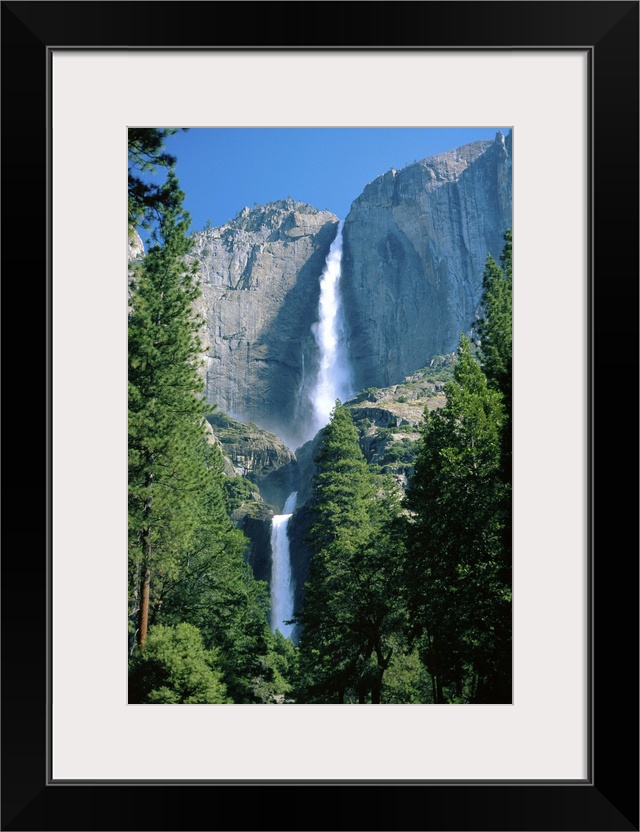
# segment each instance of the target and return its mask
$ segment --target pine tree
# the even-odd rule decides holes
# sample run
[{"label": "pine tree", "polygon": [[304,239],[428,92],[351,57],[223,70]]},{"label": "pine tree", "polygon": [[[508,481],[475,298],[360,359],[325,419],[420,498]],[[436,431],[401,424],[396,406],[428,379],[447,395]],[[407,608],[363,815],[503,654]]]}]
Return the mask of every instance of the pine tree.
[{"label": "pine tree", "polygon": [[174,626],[184,621],[198,628],[206,648],[217,650],[225,684],[234,702],[254,702],[253,680],[260,676],[263,657],[267,653],[269,633],[267,621],[268,595],[266,584],[256,581],[245,559],[247,540],[241,532],[233,527],[226,511],[222,454],[217,444],[199,445],[201,470],[199,489],[189,498],[194,521],[193,531],[175,556],[175,569],[156,578],[155,587],[156,607],[153,622]]},{"label": "pine tree", "polygon": [[382,676],[392,656],[388,636],[396,622],[396,581],[399,559],[396,555],[398,536],[391,533],[391,526],[400,508],[392,496],[385,496],[368,467],[358,443],[358,434],[348,410],[338,401],[330,421],[325,428],[316,461],[319,470],[313,481],[311,508],[312,520],[308,541],[312,555],[302,611],[295,616],[302,628],[300,643],[301,672],[306,679],[304,696],[309,701],[344,701],[347,692],[354,692],[360,702],[365,702],[370,693],[372,703],[380,702]]},{"label": "pine tree", "polygon": [[[483,279],[483,291],[481,303],[482,315],[478,329],[480,338],[479,349],[480,362],[487,378],[488,385],[501,394],[505,416],[501,432],[501,454],[500,475],[503,487],[501,504],[497,510],[500,514],[502,522],[502,563],[501,580],[504,585],[511,587],[512,573],[512,417],[513,410],[512,393],[512,230],[507,228],[504,235],[504,244],[500,259],[500,269],[489,258]],[[511,642],[507,635],[511,628],[510,607],[504,607],[500,631],[502,635],[498,641],[501,653],[494,656],[498,668],[496,675],[506,681],[511,671]]]},{"label": "pine tree", "polygon": [[148,174],[156,174],[159,168],[164,169],[168,172],[175,171],[176,157],[165,150],[166,138],[179,132],[180,128],[128,128],[128,221],[131,234],[138,226],[150,229],[154,221],[159,220],[163,207],[171,197],[172,184],[168,183],[159,183],[151,180]]},{"label": "pine tree", "polygon": [[136,617],[137,643],[143,648],[154,603],[154,585],[176,577],[180,555],[194,533],[197,523],[194,501],[203,484],[205,470],[201,463],[201,447],[205,441],[202,381],[198,371],[200,344],[198,336],[199,322],[193,316],[192,305],[198,294],[193,273],[184,266],[184,257],[191,248],[186,233],[190,219],[181,207],[185,195],[179,190],[175,172],[169,171],[165,204],[159,221],[159,242],[148,253],[131,289],[128,329],[129,337],[129,548],[132,615]]},{"label": "pine tree", "polygon": [[476,325],[481,363],[490,387],[500,391],[504,398],[504,405],[509,418],[511,413],[512,383],[512,234],[509,228],[504,235],[504,245],[500,260],[501,267],[490,254],[487,258],[483,279],[483,289],[481,301],[482,314]]},{"label": "pine tree", "polygon": [[405,586],[412,636],[420,640],[423,660],[433,680],[434,701],[510,701],[510,678],[502,663],[509,641],[510,586],[505,580],[503,536],[504,484],[501,477],[501,432],[505,417],[501,394],[491,389],[479,364],[472,357],[468,338],[461,336],[454,381],[446,386],[447,404],[441,410],[426,411],[420,447],[405,504],[412,514],[407,526],[407,554]]},{"label": "pine tree", "polygon": [[131,664],[129,682],[129,703],[134,704],[221,704],[230,702],[221,676],[217,651],[205,649],[201,635],[197,628],[187,623],[181,623],[174,627],[158,625],[151,628],[145,651],[138,654]]}]

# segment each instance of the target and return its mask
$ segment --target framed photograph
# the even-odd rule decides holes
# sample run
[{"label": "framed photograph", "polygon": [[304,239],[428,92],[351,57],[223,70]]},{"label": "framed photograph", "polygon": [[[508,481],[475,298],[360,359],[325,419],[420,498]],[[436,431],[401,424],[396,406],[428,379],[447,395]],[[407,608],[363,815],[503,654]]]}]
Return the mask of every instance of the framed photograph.
[{"label": "framed photograph", "polygon": [[[24,283],[10,276],[35,274],[40,316],[29,328],[46,339],[31,359],[47,400],[38,463],[47,462],[38,504],[46,519],[43,535],[20,556],[6,546],[4,559],[3,830],[227,829],[638,830],[637,616],[637,501],[625,475],[637,422],[636,402],[638,278],[638,2],[228,3],[2,2],[6,282],[23,293],[10,308],[24,304]],[[123,239],[127,131],[131,126],[209,128],[506,128],[513,143],[514,306],[513,701],[509,704],[388,704],[384,709],[318,705],[270,708],[226,704],[144,707],[129,704],[123,650],[126,598],[126,249]],[[16,490],[24,501],[32,483]]]}]

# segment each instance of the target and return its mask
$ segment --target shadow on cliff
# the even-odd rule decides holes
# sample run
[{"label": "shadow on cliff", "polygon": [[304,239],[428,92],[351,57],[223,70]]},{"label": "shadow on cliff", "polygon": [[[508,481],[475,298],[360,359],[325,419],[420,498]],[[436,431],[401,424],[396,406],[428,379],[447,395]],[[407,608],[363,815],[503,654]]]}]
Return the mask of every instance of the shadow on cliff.
[{"label": "shadow on cliff", "polygon": [[260,365],[256,376],[265,386],[270,412],[277,414],[262,419],[261,426],[278,435],[293,451],[309,438],[306,434],[310,404],[305,400],[307,387],[313,380],[317,368],[318,350],[311,328],[317,320],[320,289],[320,279],[331,244],[336,236],[338,225],[338,220],[325,225],[317,236],[317,245],[313,253],[299,271],[295,286],[287,293],[277,315],[267,330],[261,334],[256,343],[266,348],[266,358],[254,360]]}]

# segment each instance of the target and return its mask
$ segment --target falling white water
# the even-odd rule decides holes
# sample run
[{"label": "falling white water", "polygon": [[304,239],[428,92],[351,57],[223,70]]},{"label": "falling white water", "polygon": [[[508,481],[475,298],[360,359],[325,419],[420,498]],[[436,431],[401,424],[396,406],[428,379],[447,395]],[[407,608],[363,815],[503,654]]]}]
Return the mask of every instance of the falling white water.
[{"label": "falling white water", "polygon": [[320,362],[314,387],[310,395],[312,410],[312,436],[329,422],[336,399],[344,401],[353,395],[341,303],[340,288],[343,221],[338,226],[337,235],[330,248],[320,282],[319,321],[311,327],[320,353]]},{"label": "falling white water", "polygon": [[291,580],[291,570],[288,535],[287,530],[289,520],[295,508],[297,492],[293,492],[286,500],[282,515],[275,515],[272,520],[271,542],[272,558],[271,589],[271,631],[280,630],[283,636],[290,637],[293,629],[293,625],[283,623],[293,616],[293,588]]},{"label": "falling white water", "polygon": [[[318,372],[309,396],[311,412],[306,421],[309,427],[311,438],[328,423],[337,398],[344,402],[353,395],[341,305],[340,289],[343,223],[340,221],[336,237],[331,245],[320,281],[320,289],[318,322],[313,325],[312,329],[319,352]],[[289,520],[295,508],[297,492],[293,492],[286,500],[282,515],[273,516],[271,536],[272,566],[271,583],[271,628],[274,633],[277,629],[286,637],[292,637],[293,625],[283,623],[292,618],[294,604],[288,536],[287,532]],[[302,361],[303,378],[302,390],[305,384],[303,354]]]}]

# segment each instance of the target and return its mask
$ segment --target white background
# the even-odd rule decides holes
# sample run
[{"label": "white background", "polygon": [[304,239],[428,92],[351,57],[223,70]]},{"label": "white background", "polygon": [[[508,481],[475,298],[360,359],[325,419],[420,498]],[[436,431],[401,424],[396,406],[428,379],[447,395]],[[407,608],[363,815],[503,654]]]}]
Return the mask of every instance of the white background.
[{"label": "white background", "polygon": [[[586,54],[574,52],[329,53],[75,52],[53,53],[53,779],[586,779],[586,455],[587,377]],[[251,705],[131,706],[126,701],[127,462],[126,385],[126,131],[128,126],[514,126],[514,704],[506,706],[389,705],[378,707],[295,705],[283,708]]]}]

